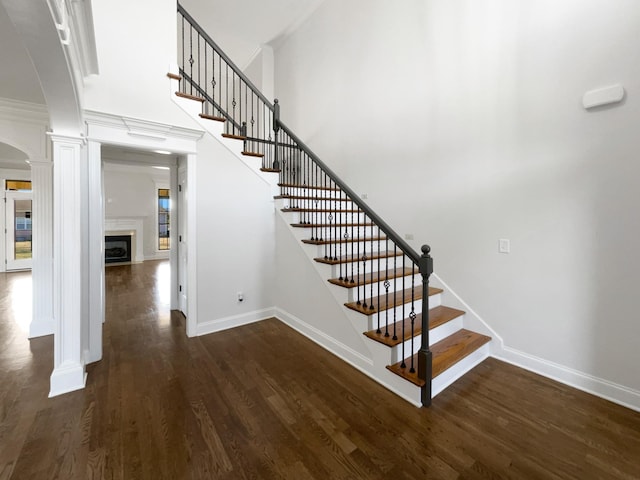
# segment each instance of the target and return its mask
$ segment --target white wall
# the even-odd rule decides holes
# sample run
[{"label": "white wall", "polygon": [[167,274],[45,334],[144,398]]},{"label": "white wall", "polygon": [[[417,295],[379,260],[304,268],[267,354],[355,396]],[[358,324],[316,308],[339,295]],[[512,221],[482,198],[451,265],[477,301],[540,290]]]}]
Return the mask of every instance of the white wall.
[{"label": "white wall", "polygon": [[[400,234],[414,233],[416,249],[424,242],[432,245],[436,272],[502,336],[506,346],[606,381],[640,391],[637,307],[635,295],[640,259],[635,250],[640,232],[640,164],[636,161],[640,145],[637,126],[640,110],[640,51],[637,47],[637,33],[640,26],[640,3],[630,0],[550,1],[473,0],[388,2],[377,0],[363,3],[326,0],[310,19],[276,49],[276,94],[281,100],[283,120],[359,192],[368,194],[370,203]],[[628,96],[621,105],[587,112],[580,105],[584,91],[618,82],[624,85]],[[512,254],[498,254],[498,238],[510,238]]]},{"label": "white wall", "polygon": [[[274,215],[271,187],[218,141],[208,134],[198,144],[197,183],[198,200],[197,209],[197,234],[198,328],[199,333],[205,333],[253,320],[261,319],[272,315],[274,303],[273,286],[275,275],[275,248]],[[237,302],[237,292],[244,292],[244,302]]]},{"label": "white wall", "polygon": [[105,206],[105,218],[126,218],[137,217],[143,220],[143,232],[144,250],[143,254],[145,259],[160,258],[168,258],[168,252],[159,252],[157,248],[157,187],[160,183],[166,189],[169,185],[169,170],[160,170],[147,166],[136,166],[105,164],[104,176]]},{"label": "white wall", "polygon": [[93,0],[92,5],[100,74],[87,80],[83,105],[85,109],[115,114],[181,126],[195,126],[170,100],[168,74],[170,65],[176,63],[177,38],[176,33],[176,0],[137,0],[133,2],[122,0]]}]

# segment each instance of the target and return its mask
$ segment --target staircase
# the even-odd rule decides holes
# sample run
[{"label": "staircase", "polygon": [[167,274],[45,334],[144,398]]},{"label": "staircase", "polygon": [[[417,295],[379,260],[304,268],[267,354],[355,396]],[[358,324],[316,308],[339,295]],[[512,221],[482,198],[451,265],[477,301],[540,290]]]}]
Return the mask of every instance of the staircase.
[{"label": "staircase", "polygon": [[278,193],[275,198],[280,214],[309,257],[327,280],[327,286],[343,304],[344,314],[350,319],[343,328],[354,328],[363,333],[373,350],[383,351],[370,374],[387,386],[395,384],[388,376],[401,379],[403,395],[428,406],[435,395],[489,355],[489,337],[465,328],[465,311],[441,304],[445,290],[428,285],[434,265],[426,244],[420,255],[396,233],[369,207],[281,121],[277,99],[272,105],[231,61],[183,8],[178,5],[178,28],[181,54],[179,72],[167,74],[176,85],[175,96],[198,104],[197,118],[202,122],[215,122],[223,126],[222,138],[238,143],[236,149],[242,156],[259,162],[260,174],[277,176]]}]

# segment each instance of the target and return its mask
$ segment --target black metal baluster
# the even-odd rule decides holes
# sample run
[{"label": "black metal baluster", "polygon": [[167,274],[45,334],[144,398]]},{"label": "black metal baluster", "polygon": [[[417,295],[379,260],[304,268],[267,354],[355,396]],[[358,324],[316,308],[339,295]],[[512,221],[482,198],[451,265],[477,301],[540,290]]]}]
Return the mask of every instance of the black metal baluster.
[{"label": "black metal baluster", "polygon": [[202,85],[201,78],[201,59],[200,44],[201,36],[198,32],[197,43],[197,73],[198,81],[197,85],[199,86]]},{"label": "black metal baluster", "polygon": [[[377,299],[378,303],[376,307],[374,307],[373,300],[373,292],[372,297],[370,309],[377,308],[377,333],[379,334],[381,333],[380,322],[380,311],[379,307],[380,303],[380,296],[381,292],[380,291],[381,269],[380,246],[381,241],[378,243],[377,258],[377,270],[378,274],[377,289]],[[379,232],[379,227],[378,230]]]},{"label": "black metal baluster", "polygon": [[[402,339],[402,358],[404,361],[405,355],[405,343],[406,339],[405,330],[405,305],[406,305],[404,297],[404,293],[403,293],[402,316],[401,314],[402,324],[402,333],[401,331]],[[402,291],[405,292],[405,260],[406,256],[403,251],[402,262]],[[412,334],[413,339],[413,331]]]},{"label": "black metal baluster", "polygon": [[[342,259],[342,240],[341,236],[335,239],[339,242],[339,253],[338,258]],[[336,213],[336,219],[340,218],[339,224],[345,223],[342,220],[342,216],[338,217],[337,204],[339,202],[334,202],[333,208]],[[343,266],[341,261],[340,266],[340,275],[339,279],[341,280],[345,280],[346,282],[346,275],[343,276]],[[340,198],[341,198],[342,193],[341,189],[339,192]],[[336,230],[336,233],[338,233],[338,230]]]},{"label": "black metal baluster", "polygon": [[[374,256],[374,224],[371,219],[371,237],[370,256]],[[373,269],[373,262],[370,267],[370,274],[371,276],[370,287],[371,301],[373,297],[374,272]],[[366,301],[366,284],[363,287],[363,295]],[[366,223],[366,216],[365,218],[365,225]]]},{"label": "black metal baluster", "polygon": [[[354,254],[355,243],[356,239],[354,235],[354,231],[355,217],[353,209],[351,209],[351,241],[350,245],[351,249],[351,260],[359,258]],[[349,279],[349,283],[354,284],[354,265],[353,261],[350,265],[351,273]],[[348,251],[349,244],[345,244],[345,247]],[[345,242],[348,238],[348,235],[345,235]],[[340,206],[345,205],[347,203],[340,203]],[[358,264],[358,261],[355,262]],[[345,211],[347,210],[345,207]]]},{"label": "black metal baluster", "polygon": [[[415,320],[417,316],[415,312],[415,265],[413,265],[412,277],[411,292],[412,297],[411,300],[411,311],[409,315],[411,322],[411,331],[412,335],[411,340],[411,365],[410,372],[415,374],[414,357],[413,359],[414,346]],[[402,368],[406,368],[405,358],[403,355],[403,359],[401,365]]]},{"label": "black metal baluster", "polygon": [[[228,114],[229,110],[229,76],[228,74],[229,70],[229,66],[225,61],[226,73],[225,78],[226,88],[226,92],[225,96],[226,108],[225,110]],[[235,122],[231,122],[232,131],[235,133]],[[227,133],[231,133],[229,131],[229,126],[230,122],[226,122],[226,127]]]},{"label": "black metal baluster", "polygon": [[[327,240],[331,240],[331,231],[332,215],[329,210],[329,208],[327,208],[331,205],[325,202],[325,210],[327,210],[327,219],[329,220],[328,227],[328,231]],[[325,255],[324,257],[326,261],[329,257],[330,252],[331,248],[331,244],[329,243],[325,243]],[[326,188],[327,182],[327,177],[325,174],[324,179],[324,184]]]},{"label": "black metal baluster", "polygon": [[[393,273],[394,297],[398,292],[397,288],[397,277],[396,273],[397,259],[397,246],[394,241]],[[397,309],[394,301],[393,316],[393,337],[392,337],[394,341],[398,339],[397,334]],[[404,292],[402,292],[402,300],[404,300]]]},{"label": "black metal baluster", "polygon": [[212,115],[216,115],[216,111],[215,107],[216,101],[216,50],[212,46],[211,51],[211,98],[213,101],[211,112]]},{"label": "black metal baluster", "polygon": [[193,56],[193,27],[190,23],[190,57],[189,61],[190,65],[190,93],[193,94],[193,65],[194,61]]},{"label": "black metal baluster", "polygon": [[[387,254],[385,257],[385,279],[384,283],[385,291],[385,337],[390,337],[388,325],[389,303],[389,293],[390,283],[388,279],[389,269],[388,263],[389,259]],[[385,252],[388,252],[388,239],[385,245]]]},{"label": "black metal baluster", "polygon": [[[183,15],[182,17],[182,44],[181,69],[184,73],[185,69],[185,33],[184,29],[185,25],[185,19]],[[180,83],[180,90],[184,93],[186,93],[186,86],[185,84],[186,82],[184,78],[183,79]]]}]

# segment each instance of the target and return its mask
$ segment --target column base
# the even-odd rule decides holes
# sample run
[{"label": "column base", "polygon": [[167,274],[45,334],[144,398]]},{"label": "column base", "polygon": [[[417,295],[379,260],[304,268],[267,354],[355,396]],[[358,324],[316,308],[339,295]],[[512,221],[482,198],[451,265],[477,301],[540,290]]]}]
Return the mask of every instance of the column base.
[{"label": "column base", "polygon": [[29,328],[29,339],[50,335],[54,334],[54,324],[53,319],[49,321],[32,321]]},{"label": "column base", "polygon": [[87,375],[85,371],[84,366],[76,363],[64,363],[58,367],[55,368],[50,378],[50,387],[49,398],[81,389],[85,387]]}]

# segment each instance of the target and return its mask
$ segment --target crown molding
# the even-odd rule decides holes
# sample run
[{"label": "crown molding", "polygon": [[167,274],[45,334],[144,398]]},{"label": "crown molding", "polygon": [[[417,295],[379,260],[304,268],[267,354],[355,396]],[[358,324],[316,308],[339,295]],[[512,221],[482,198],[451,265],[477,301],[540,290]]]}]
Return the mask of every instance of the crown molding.
[{"label": "crown molding", "polygon": [[5,98],[0,98],[0,118],[14,121],[16,120],[28,123],[37,124],[46,127],[49,122],[49,114],[46,105],[32,103]]}]

